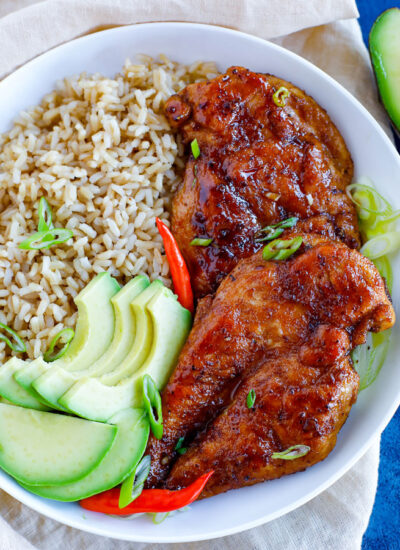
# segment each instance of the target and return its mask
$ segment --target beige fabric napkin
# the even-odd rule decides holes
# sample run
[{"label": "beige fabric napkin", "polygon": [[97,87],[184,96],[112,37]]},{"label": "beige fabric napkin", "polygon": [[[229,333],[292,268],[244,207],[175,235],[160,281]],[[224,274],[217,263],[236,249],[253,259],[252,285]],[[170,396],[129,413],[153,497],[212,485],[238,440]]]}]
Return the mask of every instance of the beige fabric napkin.
[{"label": "beige fabric napkin", "polygon": [[[0,0],[0,61],[0,76],[7,74],[21,64],[54,46],[101,26],[160,20],[192,21],[224,25],[270,39],[307,58],[338,80],[363,103],[388,131],[386,119],[377,101],[368,57],[356,19],[357,10],[353,0],[214,0],[12,0]],[[329,489],[299,509],[263,526],[238,535],[201,543],[154,545],[121,542],[92,535],[64,526],[31,510],[0,490],[0,550],[51,550],[55,549],[82,550],[165,550],[263,549],[308,550],[356,550],[360,548],[362,536],[368,523],[376,491],[379,456],[379,441],[374,445],[354,467]]]}]

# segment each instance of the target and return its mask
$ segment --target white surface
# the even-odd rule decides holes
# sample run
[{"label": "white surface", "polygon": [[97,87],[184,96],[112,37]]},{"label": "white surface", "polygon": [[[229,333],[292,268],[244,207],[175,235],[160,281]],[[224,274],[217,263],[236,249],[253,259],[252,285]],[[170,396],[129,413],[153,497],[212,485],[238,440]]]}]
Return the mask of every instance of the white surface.
[{"label": "white surface", "polygon": [[[136,53],[156,55],[161,51],[177,61],[188,62],[199,59],[217,61],[220,71],[231,65],[243,65],[253,70],[274,73],[303,88],[325,108],[344,136],[354,161],[356,175],[368,175],[377,185],[380,191],[399,209],[400,160],[395,149],[377,123],[355,99],[331,78],[303,59],[277,46],[238,32],[212,26],[172,23],[158,23],[118,28],[87,36],[59,47],[29,63],[0,83],[0,131],[6,130],[19,111],[39,102],[42,96],[53,88],[57,79],[83,71],[93,72],[98,71],[111,76],[120,69],[126,57],[133,58]],[[399,326],[393,330],[392,346],[384,366],[376,382],[360,396],[340,434],[336,448],[325,461],[303,472],[278,480],[231,492],[194,504],[188,512],[177,515],[156,527],[144,516],[131,521],[109,517],[84,511],[76,504],[65,504],[48,501],[27,493],[5,474],[0,471],[0,486],[17,499],[41,513],[72,526],[101,535],[135,541],[162,542],[178,542],[207,539],[238,532],[274,519],[301,505],[325,489],[347,471],[362,455],[391,418],[400,401],[400,380],[396,362],[400,352]],[[399,300],[399,290],[395,286],[393,299],[396,310]],[[400,260],[394,261],[394,271],[400,268]]]}]

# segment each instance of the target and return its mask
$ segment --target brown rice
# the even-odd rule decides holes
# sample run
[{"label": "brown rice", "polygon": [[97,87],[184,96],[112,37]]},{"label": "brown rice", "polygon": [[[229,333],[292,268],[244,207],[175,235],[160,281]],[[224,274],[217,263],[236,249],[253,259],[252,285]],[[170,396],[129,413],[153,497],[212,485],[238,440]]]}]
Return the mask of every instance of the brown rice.
[{"label": "brown rice", "polygon": [[[17,331],[27,345],[27,356],[32,359],[40,355],[58,331],[76,324],[76,309],[73,299],[95,274],[106,270],[122,284],[138,273],[147,274],[151,279],[160,278],[165,284],[170,285],[168,265],[162,251],[162,243],[155,226],[156,215],[168,221],[171,196],[180,181],[183,165],[182,147],[175,138],[163,114],[163,104],[170,95],[189,83],[215,76],[217,72],[214,63],[197,62],[190,66],[173,63],[161,55],[159,61],[141,55],[139,65],[126,62],[122,72],[114,78],[85,74],[65,79],[35,107],[21,113],[9,132],[0,136],[0,321]],[[41,251],[26,251],[18,248],[18,244],[38,229],[37,206],[42,195],[47,199],[52,210],[55,226],[73,229],[74,237],[66,243]],[[0,342],[0,364],[12,354],[4,342]]]}]

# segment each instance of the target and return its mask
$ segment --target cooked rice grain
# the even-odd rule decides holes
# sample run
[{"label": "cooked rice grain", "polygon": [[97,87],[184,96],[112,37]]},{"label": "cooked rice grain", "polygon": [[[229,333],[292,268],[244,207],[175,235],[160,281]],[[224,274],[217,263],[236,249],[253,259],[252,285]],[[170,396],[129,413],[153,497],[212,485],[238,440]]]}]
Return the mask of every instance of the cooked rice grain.
[{"label": "cooked rice grain", "polygon": [[[184,164],[182,147],[175,138],[163,113],[163,106],[168,97],[189,83],[214,77],[217,72],[214,64],[199,62],[187,66],[175,63],[162,56],[158,62],[147,56],[141,56],[139,65],[127,61],[122,72],[113,79],[99,75],[81,75],[65,79],[59,83],[56,90],[44,97],[40,105],[21,113],[9,132],[0,136],[0,321],[17,330],[26,343],[28,357],[34,359],[46,350],[51,339],[64,327],[75,327],[76,309],[73,299],[95,274],[106,270],[122,284],[138,273],[147,274],[151,280],[158,278],[170,287],[169,271],[155,223],[156,215],[168,222],[171,197],[180,181]],[[56,227],[65,227],[74,230],[74,237],[66,243],[41,251],[23,251],[17,245],[37,230],[37,215],[38,201],[43,196],[49,201]],[[12,354],[2,341],[0,345],[0,364]]]}]

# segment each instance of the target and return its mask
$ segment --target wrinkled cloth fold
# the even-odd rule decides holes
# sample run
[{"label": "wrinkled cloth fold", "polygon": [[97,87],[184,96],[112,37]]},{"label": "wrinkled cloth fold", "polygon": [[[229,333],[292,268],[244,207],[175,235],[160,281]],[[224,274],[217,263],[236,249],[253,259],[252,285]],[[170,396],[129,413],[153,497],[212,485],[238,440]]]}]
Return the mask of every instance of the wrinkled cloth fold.
[{"label": "wrinkled cloth fold", "polygon": [[[357,21],[358,12],[353,0],[232,0],[70,0],[0,0],[0,77],[6,75],[25,62],[57,45],[102,27],[153,21],[186,21],[217,24],[241,30],[273,41],[305,57],[335,78],[356,96],[389,133],[385,116],[378,103],[368,56]],[[73,550],[235,550],[245,548],[253,550],[271,549],[300,550],[358,550],[371,513],[376,490],[379,458],[379,440],[370,449],[356,465],[331,487],[300,508],[263,526],[235,535],[212,541],[182,544],[154,544],[132,543],[99,537],[62,525],[31,510],[0,490],[0,550],[52,550],[57,547]]]}]

